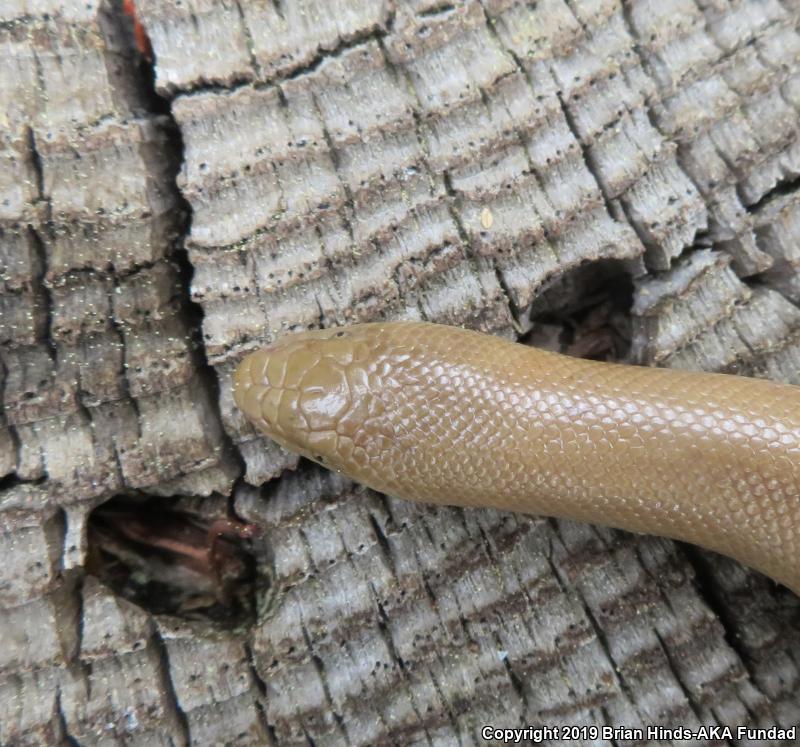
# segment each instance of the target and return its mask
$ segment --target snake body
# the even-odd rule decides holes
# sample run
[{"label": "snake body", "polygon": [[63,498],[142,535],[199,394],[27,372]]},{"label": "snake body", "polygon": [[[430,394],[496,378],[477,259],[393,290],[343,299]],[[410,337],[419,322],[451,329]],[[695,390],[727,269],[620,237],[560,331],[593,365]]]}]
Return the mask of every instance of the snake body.
[{"label": "snake body", "polygon": [[620,365],[573,358],[454,327],[413,322],[367,324],[291,335],[244,358],[235,373],[234,398],[248,420],[280,444],[376,490],[405,499],[465,506],[483,506],[578,520],[683,540],[727,555],[800,592],[800,387],[735,376]]}]

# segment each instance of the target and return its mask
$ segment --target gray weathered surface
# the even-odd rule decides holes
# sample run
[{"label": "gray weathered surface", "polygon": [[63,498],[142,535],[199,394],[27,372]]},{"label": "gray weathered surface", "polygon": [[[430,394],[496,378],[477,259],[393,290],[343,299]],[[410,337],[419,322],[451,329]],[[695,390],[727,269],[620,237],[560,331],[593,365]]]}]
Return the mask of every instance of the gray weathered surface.
[{"label": "gray weathered surface", "polygon": [[[630,358],[640,363],[738,372],[800,383],[800,117],[800,10],[791,0],[582,2],[310,0],[164,3],[144,0],[136,4],[156,54],[155,85],[170,106],[162,111],[131,47],[130,29],[117,3],[11,2],[2,7],[0,258],[0,537],[5,561],[0,575],[0,743],[263,744],[478,743],[481,724],[790,725],[800,722],[798,599],[731,562],[672,543],[567,522],[412,505],[372,494],[303,464],[258,437],[232,408],[230,373],[244,352],[291,329],[385,318],[425,318],[509,335],[531,328],[530,314],[561,308],[555,281],[588,262],[613,259],[634,278]],[[275,596],[268,615],[251,632],[212,633],[203,625],[150,616],[85,575],[85,514],[100,501],[127,490],[176,495],[232,496],[237,514],[262,524],[274,555]],[[195,345],[197,306],[202,309],[202,350]]]}]

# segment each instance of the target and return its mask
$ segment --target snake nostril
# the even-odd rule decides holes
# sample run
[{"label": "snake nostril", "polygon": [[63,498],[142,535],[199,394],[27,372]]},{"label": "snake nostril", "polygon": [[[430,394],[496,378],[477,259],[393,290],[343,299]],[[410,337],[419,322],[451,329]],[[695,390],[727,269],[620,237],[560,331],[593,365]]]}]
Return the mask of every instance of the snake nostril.
[{"label": "snake nostril", "polygon": [[262,410],[262,401],[268,390],[266,387],[255,385],[250,385],[242,394],[240,407],[247,417],[251,420],[258,420],[264,417]]}]

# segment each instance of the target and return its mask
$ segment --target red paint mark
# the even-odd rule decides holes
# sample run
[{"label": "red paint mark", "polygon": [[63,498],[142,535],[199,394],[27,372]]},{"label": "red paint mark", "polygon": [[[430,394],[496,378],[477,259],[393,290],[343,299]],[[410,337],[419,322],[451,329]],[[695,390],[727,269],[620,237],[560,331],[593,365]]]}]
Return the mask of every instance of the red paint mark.
[{"label": "red paint mark", "polygon": [[153,54],[150,40],[144,28],[138,19],[135,6],[134,0],[123,0],[123,12],[133,20],[134,37],[137,50],[146,58],[148,62],[153,62]]}]

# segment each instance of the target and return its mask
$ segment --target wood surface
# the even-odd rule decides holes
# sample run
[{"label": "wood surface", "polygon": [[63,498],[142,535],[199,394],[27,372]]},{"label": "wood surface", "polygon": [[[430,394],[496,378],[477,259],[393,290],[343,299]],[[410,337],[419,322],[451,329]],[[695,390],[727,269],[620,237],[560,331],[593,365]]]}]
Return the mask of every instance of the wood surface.
[{"label": "wood surface", "polygon": [[[371,493],[296,459],[258,437],[232,405],[230,374],[244,353],[293,329],[399,317],[460,324],[561,349],[655,365],[741,373],[800,384],[800,11],[796,0],[455,0],[196,0],[136,2],[155,59],[142,57],[121,1],[7,0],[0,8],[0,571],[0,745],[251,745],[481,744],[481,725],[792,726],[800,723],[800,599],[731,561],[665,540],[491,511],[423,507]],[[273,586],[257,623],[237,631],[149,612],[125,600],[87,572],[87,516],[96,506],[121,493],[194,504],[210,518],[232,513],[263,526]]]}]

